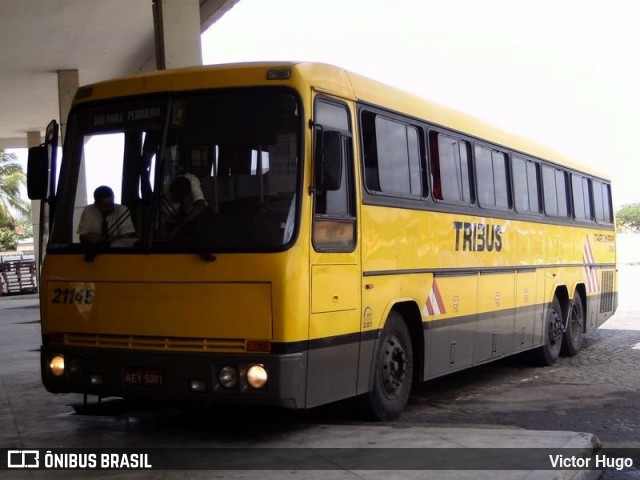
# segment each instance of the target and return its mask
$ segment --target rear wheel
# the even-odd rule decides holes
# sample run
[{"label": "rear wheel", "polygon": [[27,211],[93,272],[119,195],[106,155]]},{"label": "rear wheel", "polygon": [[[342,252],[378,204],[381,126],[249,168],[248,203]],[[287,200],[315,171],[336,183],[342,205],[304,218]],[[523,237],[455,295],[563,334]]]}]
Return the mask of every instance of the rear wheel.
[{"label": "rear wheel", "polygon": [[572,304],[570,307],[570,312],[568,324],[562,338],[562,345],[561,354],[565,356],[575,356],[580,349],[585,319],[584,310],[581,297],[577,291],[574,296]]},{"label": "rear wheel", "polygon": [[559,300],[555,296],[547,309],[544,332],[544,344],[534,351],[534,359],[537,364],[542,365],[551,365],[558,361],[562,345],[563,329],[563,320],[562,311]]},{"label": "rear wheel", "polygon": [[363,402],[369,417],[376,420],[394,420],[403,412],[407,404],[412,384],[413,370],[413,354],[410,334],[403,317],[393,310],[389,315],[381,336],[375,356],[372,387],[370,392],[364,395]]}]

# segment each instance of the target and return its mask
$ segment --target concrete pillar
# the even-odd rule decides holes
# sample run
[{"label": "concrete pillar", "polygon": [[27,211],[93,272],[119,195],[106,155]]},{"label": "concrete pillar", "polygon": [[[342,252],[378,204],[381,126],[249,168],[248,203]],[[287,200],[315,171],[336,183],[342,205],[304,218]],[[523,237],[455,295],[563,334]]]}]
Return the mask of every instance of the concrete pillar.
[{"label": "concrete pillar", "polygon": [[60,140],[59,144],[62,145],[66,128],[68,116],[71,106],[74,97],[79,85],[79,73],[77,69],[71,70],[58,70],[58,91],[59,107],[60,129]]},{"label": "concrete pillar", "polygon": [[[60,139],[59,144],[62,145],[65,137],[68,115],[71,108],[72,102],[79,85],[79,73],[77,69],[74,70],[58,70],[58,77],[59,100],[60,120]],[[76,195],[76,204],[77,208],[74,211],[74,225],[78,225],[75,216],[79,216],[86,202],[87,197],[86,174],[85,165],[83,161],[79,168]],[[58,158],[58,169],[61,160],[62,159]]]},{"label": "concrete pillar", "polygon": [[153,0],[154,25],[156,50],[156,63],[159,70],[201,65],[202,61],[201,42],[200,0]]}]

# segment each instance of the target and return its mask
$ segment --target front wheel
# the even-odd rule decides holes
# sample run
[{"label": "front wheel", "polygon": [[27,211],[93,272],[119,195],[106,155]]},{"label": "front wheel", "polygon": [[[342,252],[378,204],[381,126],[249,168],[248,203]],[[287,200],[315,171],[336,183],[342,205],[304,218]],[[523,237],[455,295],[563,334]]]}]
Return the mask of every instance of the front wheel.
[{"label": "front wheel", "polygon": [[403,318],[398,312],[392,311],[389,315],[381,336],[375,356],[373,376],[371,389],[363,398],[364,406],[371,419],[384,421],[397,419],[404,410],[408,401],[412,383],[413,371],[413,354],[410,334],[407,326]]}]

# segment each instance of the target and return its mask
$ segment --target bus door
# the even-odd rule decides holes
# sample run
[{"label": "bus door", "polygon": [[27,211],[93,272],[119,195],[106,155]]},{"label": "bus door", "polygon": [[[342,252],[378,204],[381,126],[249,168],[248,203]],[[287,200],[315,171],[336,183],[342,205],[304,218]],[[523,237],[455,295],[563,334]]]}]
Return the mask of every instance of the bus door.
[{"label": "bus door", "polygon": [[308,367],[306,403],[308,407],[356,395],[356,387],[360,342],[360,287],[361,280],[359,243],[357,239],[356,205],[350,111],[345,103],[320,96],[316,97],[314,108],[313,213],[310,256],[311,269],[311,286]]}]

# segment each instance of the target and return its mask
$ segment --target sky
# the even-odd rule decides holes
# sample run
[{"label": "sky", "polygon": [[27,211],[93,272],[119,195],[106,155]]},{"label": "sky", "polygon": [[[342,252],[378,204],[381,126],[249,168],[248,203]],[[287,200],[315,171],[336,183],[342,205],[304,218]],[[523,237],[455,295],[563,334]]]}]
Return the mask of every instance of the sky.
[{"label": "sky", "polygon": [[611,0],[607,2],[586,0],[322,0],[241,0],[202,36],[203,63],[210,64],[246,61],[275,60],[320,61],[337,65],[472,115],[507,130],[548,146],[612,177],[614,207],[640,201],[640,142],[636,140],[640,126],[640,62],[637,50],[640,45],[636,0]]},{"label": "sky", "polygon": [[502,128],[553,148],[612,177],[615,207],[640,201],[640,143],[636,140],[640,126],[640,78],[638,8],[635,0],[611,0],[607,2],[586,0],[538,0],[534,1],[482,0],[241,0],[203,35],[203,64],[246,61],[275,60],[323,61],[362,74],[480,118]]}]

